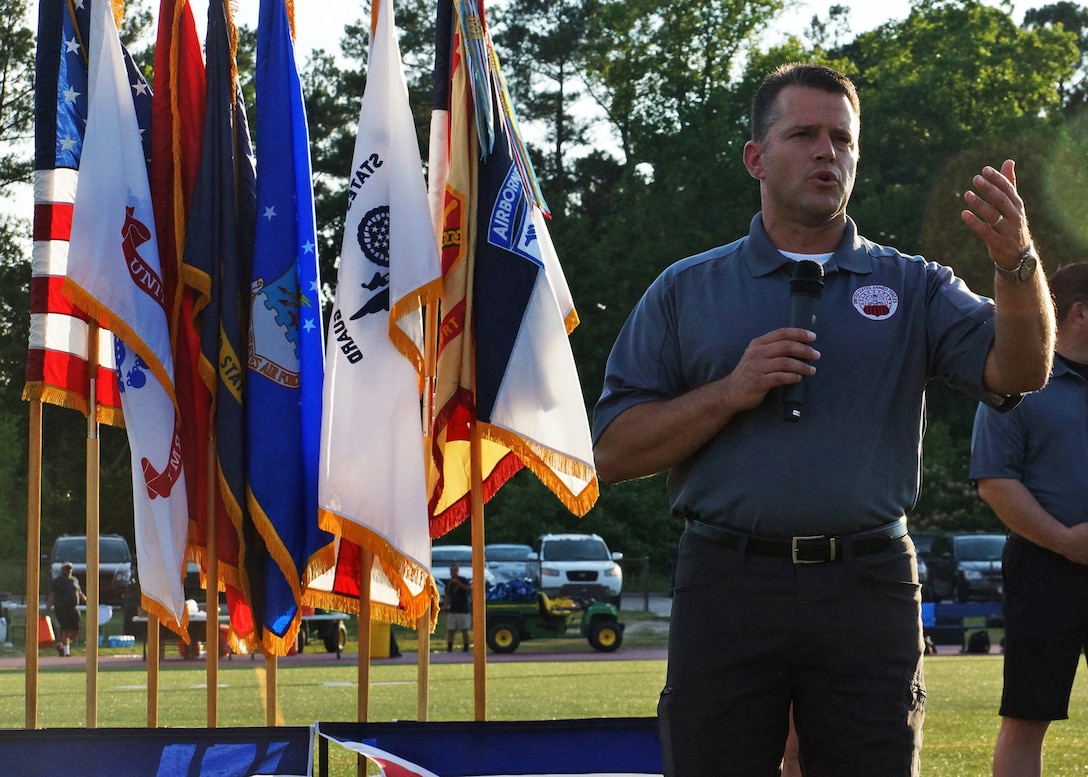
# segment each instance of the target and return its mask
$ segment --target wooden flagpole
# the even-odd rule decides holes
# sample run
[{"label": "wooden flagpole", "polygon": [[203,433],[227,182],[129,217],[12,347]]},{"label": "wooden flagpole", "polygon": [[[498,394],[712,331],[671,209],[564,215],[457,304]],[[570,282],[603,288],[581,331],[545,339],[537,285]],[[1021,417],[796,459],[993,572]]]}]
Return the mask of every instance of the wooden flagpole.
[{"label": "wooden flagpole", "polygon": [[37,729],[38,653],[37,624],[39,615],[41,551],[41,484],[42,462],[42,402],[38,399],[30,403],[28,495],[28,525],[27,558],[25,658],[26,674],[24,699],[25,703],[25,729]]},{"label": "wooden flagpole", "polygon": [[276,654],[263,650],[266,667],[265,677],[266,721],[266,726],[273,727],[277,725],[278,709],[278,701],[277,696],[278,680],[277,676],[278,668],[278,662]]},{"label": "wooden flagpole", "polygon": [[472,584],[474,687],[475,720],[486,721],[486,635],[484,543],[484,517],[482,479],[482,443],[478,433],[477,422],[474,417],[470,430],[471,523],[473,586]]},{"label": "wooden flagpole", "polygon": [[360,723],[368,721],[371,639],[370,621],[371,617],[371,580],[373,561],[373,553],[365,548],[360,548],[360,583],[358,629],[358,670],[357,675],[358,685],[357,718]]},{"label": "wooden flagpole", "polygon": [[418,620],[416,626],[418,642],[417,683],[417,717],[420,722],[428,721],[429,693],[429,669],[431,608],[429,606]]},{"label": "wooden flagpole", "polygon": [[86,728],[97,728],[98,645],[99,607],[99,569],[100,565],[99,530],[99,490],[100,454],[99,425],[96,418],[96,388],[97,380],[99,327],[94,324],[88,324],[88,355],[89,385],[86,451],[86,640],[87,649],[86,670]]},{"label": "wooden flagpole", "polygon": [[[205,607],[207,615],[206,630],[207,728],[216,728],[218,719],[218,680],[219,638],[218,618],[219,612],[219,565],[217,544],[216,491],[216,450],[214,432],[210,431],[207,446],[206,469],[206,567],[205,584],[206,588]],[[214,419],[209,418],[209,430],[214,429]]]},{"label": "wooden flagpole", "polygon": [[160,653],[160,621],[156,615],[148,612],[146,641],[148,674],[147,687],[147,728],[158,728],[159,657]]},{"label": "wooden flagpole", "polygon": [[[422,408],[423,434],[423,453],[425,463],[431,455],[433,436],[433,423],[434,399],[439,321],[439,303],[435,302],[425,306],[424,333],[424,369],[425,375]],[[422,722],[429,719],[429,667],[431,624],[431,608],[429,606],[417,622],[417,719]]]},{"label": "wooden flagpole", "polygon": [[[370,627],[371,615],[371,580],[373,560],[373,552],[360,547],[360,582],[358,628],[357,687],[357,722],[367,722],[369,713],[369,698],[371,631]],[[357,777],[367,777],[367,759],[360,754],[357,758]]]}]

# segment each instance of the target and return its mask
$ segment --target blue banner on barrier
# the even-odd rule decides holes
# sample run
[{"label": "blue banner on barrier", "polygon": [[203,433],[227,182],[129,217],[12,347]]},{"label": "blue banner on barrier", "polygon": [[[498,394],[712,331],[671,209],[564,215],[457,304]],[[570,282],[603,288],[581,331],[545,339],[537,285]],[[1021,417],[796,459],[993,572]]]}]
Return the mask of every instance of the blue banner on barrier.
[{"label": "blue banner on barrier", "polygon": [[379,749],[441,777],[475,777],[487,775],[661,775],[662,767],[656,718],[598,718],[579,720],[524,721],[355,723],[316,723],[317,733],[322,737],[358,752],[370,747]]},{"label": "blue banner on barrier", "polygon": [[188,728],[135,729],[131,728],[7,730],[0,731],[0,759],[4,773],[21,777],[55,777],[59,772],[89,777],[249,777],[256,775],[283,777],[313,777],[313,729],[308,726],[204,729]]}]

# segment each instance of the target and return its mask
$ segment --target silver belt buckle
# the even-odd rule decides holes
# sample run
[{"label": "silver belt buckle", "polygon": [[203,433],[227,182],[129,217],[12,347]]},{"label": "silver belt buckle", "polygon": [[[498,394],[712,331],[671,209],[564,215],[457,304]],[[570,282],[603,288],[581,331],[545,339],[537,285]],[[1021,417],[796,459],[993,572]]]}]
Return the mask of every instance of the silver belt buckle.
[{"label": "silver belt buckle", "polygon": [[829,558],[825,561],[835,561],[837,554],[837,545],[836,538],[825,535],[811,535],[809,536],[794,536],[792,539],[792,564],[810,564],[825,563],[824,559],[817,559],[811,560],[798,558],[799,547],[798,546],[799,541],[818,540],[828,540],[830,552]]}]

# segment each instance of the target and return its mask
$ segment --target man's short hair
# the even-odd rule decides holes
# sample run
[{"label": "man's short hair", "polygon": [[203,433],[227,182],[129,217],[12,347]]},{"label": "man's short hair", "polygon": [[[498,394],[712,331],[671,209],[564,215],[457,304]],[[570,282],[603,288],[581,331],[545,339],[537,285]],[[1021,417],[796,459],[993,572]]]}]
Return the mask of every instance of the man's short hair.
[{"label": "man's short hair", "polygon": [[855,85],[845,74],[825,66],[808,63],[793,62],[781,65],[766,76],[753,98],[751,114],[751,139],[760,143],[765,142],[770,127],[777,118],[775,104],[777,97],[785,87],[796,86],[818,89],[833,94],[840,94],[846,96],[855,113],[860,117],[860,103]]},{"label": "man's short hair", "polygon": [[1050,282],[1050,288],[1054,299],[1056,320],[1060,324],[1067,316],[1075,303],[1079,301],[1088,306],[1088,263],[1077,263],[1064,266],[1054,273]]}]

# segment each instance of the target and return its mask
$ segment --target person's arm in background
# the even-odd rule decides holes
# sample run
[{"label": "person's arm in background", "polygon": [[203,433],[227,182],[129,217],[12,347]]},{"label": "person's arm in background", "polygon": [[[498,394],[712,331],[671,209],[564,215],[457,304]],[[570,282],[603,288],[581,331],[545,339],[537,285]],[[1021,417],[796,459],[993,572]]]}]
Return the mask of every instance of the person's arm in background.
[{"label": "person's arm in background", "polygon": [[978,491],[980,496],[1011,531],[1029,541],[1054,552],[1078,564],[1088,565],[1088,522],[1071,527],[1065,526],[1042,507],[1027,487],[1018,480],[1010,478],[980,478],[978,482]]},{"label": "person's arm in background", "polygon": [[[1001,395],[1014,395],[1033,391],[1045,385],[1051,369],[1055,326],[1051,297],[1042,266],[1038,265],[1032,277],[1022,282],[1011,281],[997,274],[995,278],[995,337],[984,367],[984,384],[988,390]],[[1026,249],[1034,250],[1023,202],[1017,191],[1014,161],[1006,160],[1000,172],[988,166],[973,180],[978,192],[968,191],[963,195],[970,209],[962,212],[962,219],[985,242],[992,262],[1007,270],[1015,270]]]}]

